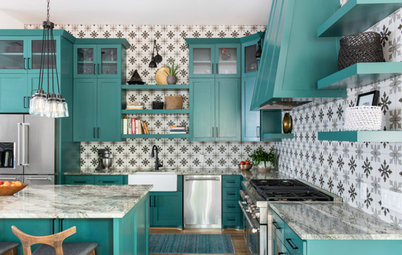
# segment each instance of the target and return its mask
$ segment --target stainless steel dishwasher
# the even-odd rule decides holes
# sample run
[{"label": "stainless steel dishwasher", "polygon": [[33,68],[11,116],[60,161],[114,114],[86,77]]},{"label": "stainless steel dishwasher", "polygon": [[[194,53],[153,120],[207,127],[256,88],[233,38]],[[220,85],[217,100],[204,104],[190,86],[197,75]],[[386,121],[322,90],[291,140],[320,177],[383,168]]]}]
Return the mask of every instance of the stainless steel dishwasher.
[{"label": "stainless steel dishwasher", "polygon": [[221,175],[189,175],[184,177],[184,228],[221,228],[222,224],[222,216],[221,212],[222,204],[221,195],[222,197],[221,179]]}]

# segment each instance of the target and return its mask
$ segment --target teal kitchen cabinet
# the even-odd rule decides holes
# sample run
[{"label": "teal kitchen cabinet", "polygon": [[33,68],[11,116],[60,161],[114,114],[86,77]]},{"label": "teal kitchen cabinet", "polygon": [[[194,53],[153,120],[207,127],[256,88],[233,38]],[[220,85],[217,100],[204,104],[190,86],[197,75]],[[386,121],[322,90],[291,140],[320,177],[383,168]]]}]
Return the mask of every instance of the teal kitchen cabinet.
[{"label": "teal kitchen cabinet", "polygon": [[168,227],[183,228],[183,194],[182,190],[183,184],[183,176],[177,176],[177,192],[150,192],[150,227]]},{"label": "teal kitchen cabinet", "polygon": [[256,86],[253,95],[251,109],[265,109],[271,107],[282,107],[275,103],[284,99],[302,98],[341,97],[346,97],[345,91],[339,90],[318,90],[316,81],[336,71],[337,64],[337,41],[318,38],[315,32],[318,26],[326,20],[335,10],[339,8],[339,2],[335,1],[309,0],[305,1],[289,0],[273,0],[271,10],[268,24],[263,42],[263,47],[260,66],[257,76]]},{"label": "teal kitchen cabinet", "polygon": [[65,182],[63,183],[70,185],[123,185],[128,183],[128,181],[127,176],[123,175],[66,175],[65,178]]},{"label": "teal kitchen cabinet", "polygon": [[259,61],[256,56],[258,42],[259,42],[264,33],[260,32],[249,36],[241,38],[241,52],[242,56],[241,75],[241,79],[242,83],[241,88],[241,117],[242,123],[241,130],[242,134],[241,137],[242,141],[261,141],[261,120],[260,115],[265,113],[258,111],[251,111],[250,109],[257,76]]},{"label": "teal kitchen cabinet", "polygon": [[121,98],[120,79],[92,79],[74,79],[74,108],[73,118],[74,120],[73,133],[75,141],[121,141]]},{"label": "teal kitchen cabinet", "polygon": [[240,61],[241,57],[239,39],[235,38],[187,38],[186,41],[189,45],[189,64],[190,78],[200,78],[223,77],[240,77]]},{"label": "teal kitchen cabinet", "polygon": [[238,201],[240,200],[240,196],[241,184],[242,176],[238,175],[223,175],[222,178],[222,228],[232,228],[243,229],[243,215],[239,206]]},{"label": "teal kitchen cabinet", "polygon": [[240,86],[240,78],[192,78],[190,81],[190,99],[192,103],[190,119],[190,136],[192,141],[240,141],[241,132],[240,127],[241,123]]},{"label": "teal kitchen cabinet", "polygon": [[[42,30],[0,30],[0,113],[29,113],[29,101],[31,97],[36,91],[38,87],[38,79],[40,66],[42,46]],[[76,39],[72,35],[63,30],[54,30],[54,50],[48,55],[56,55],[56,62],[61,86],[69,87],[71,82],[69,70],[69,66],[72,65],[72,57],[65,57],[65,54],[72,56],[72,45]]]},{"label": "teal kitchen cabinet", "polygon": [[125,84],[126,62],[126,50],[129,46],[129,43],[124,39],[77,39],[76,43],[74,46],[74,78],[106,78],[123,79],[121,84]]}]

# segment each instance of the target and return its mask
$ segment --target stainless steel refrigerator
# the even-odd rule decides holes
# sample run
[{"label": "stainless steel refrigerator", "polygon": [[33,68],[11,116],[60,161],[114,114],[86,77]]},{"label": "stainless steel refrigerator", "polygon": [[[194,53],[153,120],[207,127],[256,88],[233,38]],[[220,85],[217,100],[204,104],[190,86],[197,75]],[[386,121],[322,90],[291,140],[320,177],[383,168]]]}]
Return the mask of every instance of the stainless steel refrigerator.
[{"label": "stainless steel refrigerator", "polygon": [[56,133],[56,125],[54,119],[37,116],[20,114],[0,114],[0,180],[16,181],[18,180],[30,184],[54,184],[55,178],[56,160],[56,144],[55,139]]}]

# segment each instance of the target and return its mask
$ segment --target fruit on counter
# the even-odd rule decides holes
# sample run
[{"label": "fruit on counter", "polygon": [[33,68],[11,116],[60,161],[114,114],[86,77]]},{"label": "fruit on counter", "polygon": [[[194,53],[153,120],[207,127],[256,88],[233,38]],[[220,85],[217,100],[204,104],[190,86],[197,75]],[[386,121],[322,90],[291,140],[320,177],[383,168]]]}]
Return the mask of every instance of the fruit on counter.
[{"label": "fruit on counter", "polygon": [[244,161],[242,161],[241,160],[240,165],[249,165],[252,163],[248,160]]},{"label": "fruit on counter", "polygon": [[6,181],[0,181],[0,187],[15,187],[22,186],[22,182],[18,181],[14,182],[13,180],[12,182]]},{"label": "fruit on counter", "polygon": [[245,165],[250,165],[251,164],[250,161],[246,160],[245,163]]},{"label": "fruit on counter", "polygon": [[245,161],[241,161],[240,164],[241,165],[245,165]]}]

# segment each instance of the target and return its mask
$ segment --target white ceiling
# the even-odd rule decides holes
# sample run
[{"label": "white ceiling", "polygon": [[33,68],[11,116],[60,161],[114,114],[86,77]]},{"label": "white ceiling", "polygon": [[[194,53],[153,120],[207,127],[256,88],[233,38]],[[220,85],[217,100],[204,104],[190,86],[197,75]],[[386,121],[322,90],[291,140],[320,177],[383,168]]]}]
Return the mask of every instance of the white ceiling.
[{"label": "white ceiling", "polygon": [[[154,25],[156,24],[199,25],[266,25],[272,0],[51,0],[50,7],[50,13],[51,21],[57,24],[129,24]],[[46,18],[46,0],[0,0],[0,12],[4,13],[23,24],[39,24]]]}]

